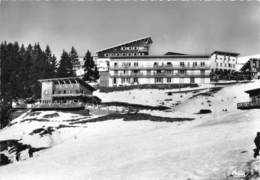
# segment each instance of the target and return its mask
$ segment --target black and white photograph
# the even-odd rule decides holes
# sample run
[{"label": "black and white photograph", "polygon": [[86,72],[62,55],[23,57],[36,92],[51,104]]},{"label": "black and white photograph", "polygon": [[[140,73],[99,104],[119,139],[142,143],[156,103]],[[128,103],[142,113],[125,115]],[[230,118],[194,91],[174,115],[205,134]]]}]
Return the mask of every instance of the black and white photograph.
[{"label": "black and white photograph", "polygon": [[260,1],[221,0],[39,0],[0,0],[0,180],[256,180],[260,178]]}]

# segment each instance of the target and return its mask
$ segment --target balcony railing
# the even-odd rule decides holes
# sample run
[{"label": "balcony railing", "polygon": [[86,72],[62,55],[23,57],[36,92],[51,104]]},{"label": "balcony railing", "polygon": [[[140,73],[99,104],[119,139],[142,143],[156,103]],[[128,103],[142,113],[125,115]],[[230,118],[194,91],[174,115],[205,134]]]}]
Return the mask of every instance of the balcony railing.
[{"label": "balcony railing", "polygon": [[85,104],[83,103],[42,103],[40,104],[36,104],[32,105],[32,108],[35,109],[69,109],[80,108],[84,108],[85,106]]},{"label": "balcony railing", "polygon": [[176,73],[178,74],[162,73],[155,73],[151,74],[137,73],[133,73],[125,74],[121,73],[119,74],[114,74],[110,76],[113,77],[141,77],[147,78],[152,77],[189,77],[187,78],[192,77],[199,77],[204,78],[209,77],[209,74],[187,74],[189,73],[184,74]]},{"label": "balcony railing", "polygon": [[113,66],[109,68],[112,70],[116,69],[118,70],[129,69],[127,70],[136,69],[210,69],[210,66],[184,66],[168,65],[162,65],[146,66],[140,65],[138,66]]},{"label": "balcony railing", "polygon": [[75,97],[82,96],[88,96],[91,94],[81,93],[62,93],[58,94],[53,94],[53,97],[62,97],[67,96],[71,97],[71,96]]},{"label": "balcony railing", "polygon": [[256,101],[252,102],[242,102],[237,104],[237,108],[240,109],[249,109],[260,108],[260,101]]}]

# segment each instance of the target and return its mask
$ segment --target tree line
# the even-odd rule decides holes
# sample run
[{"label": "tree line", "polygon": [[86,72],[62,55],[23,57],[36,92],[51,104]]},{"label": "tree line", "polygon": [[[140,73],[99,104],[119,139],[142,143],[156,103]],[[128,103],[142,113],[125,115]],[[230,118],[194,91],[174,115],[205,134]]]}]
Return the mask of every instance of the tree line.
[{"label": "tree line", "polygon": [[[69,52],[63,50],[59,62],[56,57],[52,52],[48,44],[43,50],[38,42],[34,44],[35,45],[30,44],[26,46],[22,44],[20,45],[16,42],[8,43],[5,41],[0,43],[0,52],[1,88],[0,86],[1,94],[0,93],[1,100],[1,106],[10,106],[13,101],[22,98],[22,99],[31,98],[35,99],[40,98],[40,92],[41,94],[39,79],[52,78],[72,77],[76,75],[73,69],[73,65],[80,63],[78,53],[73,46]],[[88,50],[84,57],[84,63],[83,67],[85,72],[82,78],[86,81],[95,81],[99,78],[99,74],[96,66],[89,50]],[[3,113],[0,112],[2,117]]]}]

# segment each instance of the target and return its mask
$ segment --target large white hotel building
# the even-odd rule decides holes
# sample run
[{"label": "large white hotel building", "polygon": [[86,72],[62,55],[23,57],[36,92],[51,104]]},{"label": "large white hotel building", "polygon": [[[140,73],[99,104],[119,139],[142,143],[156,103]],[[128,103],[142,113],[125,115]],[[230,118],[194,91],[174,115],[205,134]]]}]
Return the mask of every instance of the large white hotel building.
[{"label": "large white hotel building", "polygon": [[[153,84],[199,84],[210,83],[210,72],[219,68],[223,63],[223,68],[230,70],[235,70],[235,66],[237,62],[238,53],[231,53],[219,51],[216,51],[209,55],[189,55],[177,53],[168,53],[159,56],[149,55],[149,49],[152,42],[151,36],[139,39],[98,51],[97,54],[96,60],[100,74],[99,85],[105,87]],[[224,60],[225,62],[227,65],[224,64]]]}]

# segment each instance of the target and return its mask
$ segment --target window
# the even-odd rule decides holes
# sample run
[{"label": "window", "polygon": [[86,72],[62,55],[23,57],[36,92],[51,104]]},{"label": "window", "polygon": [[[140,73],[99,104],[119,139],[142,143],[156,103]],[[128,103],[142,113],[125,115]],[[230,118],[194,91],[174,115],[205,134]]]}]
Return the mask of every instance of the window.
[{"label": "window", "polygon": [[161,70],[157,70],[156,72],[157,74],[161,74],[163,72]]},{"label": "window", "polygon": [[130,78],[128,78],[126,79],[127,83],[130,83]]},{"label": "window", "polygon": [[123,56],[126,56],[126,53],[123,53]]},{"label": "window", "polygon": [[118,75],[118,70],[115,70],[114,73],[116,75]]},{"label": "window", "polygon": [[193,77],[190,78],[190,83],[195,83],[195,78]]},{"label": "window", "polygon": [[185,66],[184,62],[180,62],[180,66],[183,67]]},{"label": "window", "polygon": [[171,78],[167,78],[167,83],[170,83],[171,82]]},{"label": "window", "polygon": [[201,70],[201,75],[205,75],[205,70]]},{"label": "window", "polygon": [[140,72],[137,70],[133,70],[132,73],[137,74]]},{"label": "window", "polygon": [[150,75],[151,74],[151,70],[147,70],[147,75]]},{"label": "window", "polygon": [[126,74],[126,70],[125,71],[124,69],[123,74]]},{"label": "window", "polygon": [[154,67],[158,66],[158,63],[156,62],[154,62]]},{"label": "window", "polygon": [[117,82],[116,78],[114,78],[113,81],[114,84],[118,83]]},{"label": "window", "polygon": [[118,65],[119,64],[115,62],[114,65],[114,67],[117,67]]},{"label": "window", "polygon": [[172,67],[172,63],[171,62],[167,62],[167,64],[165,64],[169,67]]},{"label": "window", "polygon": [[138,67],[138,62],[134,62],[134,67]]},{"label": "window", "polygon": [[138,83],[138,78],[134,78],[133,81],[134,83]]},{"label": "window", "polygon": [[106,53],[103,55],[107,57],[109,55]]},{"label": "window", "polygon": [[216,63],[216,66],[218,66],[218,63]]},{"label": "window", "polygon": [[155,83],[162,83],[163,82],[163,78],[155,78]]},{"label": "window", "polygon": [[196,67],[197,66],[197,62],[193,62],[193,67]]},{"label": "window", "polygon": [[201,67],[205,67],[205,62],[201,62],[200,65]]},{"label": "window", "polygon": [[183,75],[187,72],[185,70],[179,70],[179,74]]},{"label": "window", "polygon": [[170,70],[166,70],[166,74],[170,75],[171,73],[172,75],[172,71]]},{"label": "window", "polygon": [[122,84],[125,83],[125,78],[121,78],[121,82]]},{"label": "window", "polygon": [[125,50],[126,48],[125,47],[121,47],[121,50]]}]

